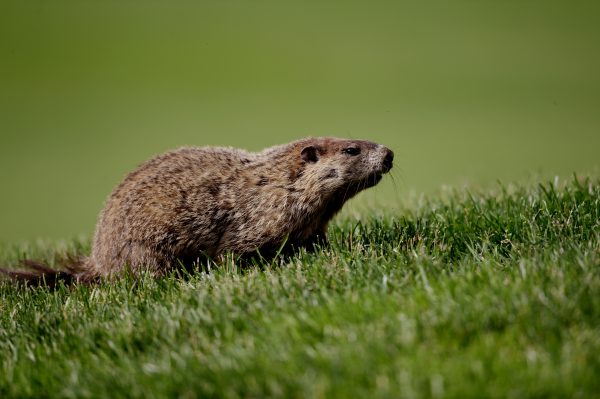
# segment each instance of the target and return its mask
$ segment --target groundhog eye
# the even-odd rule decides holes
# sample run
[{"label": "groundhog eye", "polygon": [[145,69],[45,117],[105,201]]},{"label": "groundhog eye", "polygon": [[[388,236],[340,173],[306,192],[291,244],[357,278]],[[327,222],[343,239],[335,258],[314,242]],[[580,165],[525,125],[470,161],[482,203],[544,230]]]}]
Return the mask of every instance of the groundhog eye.
[{"label": "groundhog eye", "polygon": [[360,148],[354,147],[343,148],[342,152],[348,155],[355,156],[360,154]]}]

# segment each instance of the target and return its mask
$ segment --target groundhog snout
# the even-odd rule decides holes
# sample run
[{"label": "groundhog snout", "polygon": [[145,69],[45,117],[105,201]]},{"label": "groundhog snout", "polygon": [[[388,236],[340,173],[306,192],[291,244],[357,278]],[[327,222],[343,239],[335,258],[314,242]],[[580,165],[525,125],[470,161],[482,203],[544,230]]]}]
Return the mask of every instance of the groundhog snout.
[{"label": "groundhog snout", "polygon": [[383,168],[383,172],[386,173],[390,170],[391,170],[393,166],[394,152],[386,148],[385,150],[382,164]]}]

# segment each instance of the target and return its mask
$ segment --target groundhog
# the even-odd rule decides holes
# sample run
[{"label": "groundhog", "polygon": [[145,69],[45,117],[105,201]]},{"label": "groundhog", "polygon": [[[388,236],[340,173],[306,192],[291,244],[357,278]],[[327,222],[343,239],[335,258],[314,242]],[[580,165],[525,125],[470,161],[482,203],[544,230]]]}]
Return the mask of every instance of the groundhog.
[{"label": "groundhog", "polygon": [[10,272],[14,278],[36,281],[42,276],[46,282],[61,278],[85,282],[116,275],[128,270],[135,274],[145,270],[160,276],[173,267],[189,265],[203,257],[218,259],[226,253],[242,256],[254,254],[269,256],[279,252],[283,248],[312,248],[317,241],[325,243],[327,224],[346,202],[362,190],[376,185],[393,166],[393,152],[384,146],[368,141],[322,137],[303,139],[254,153],[234,148],[186,147],[162,154],[146,162],[127,175],[111,194],[99,216],[90,256],[73,261],[60,273],[36,262],[24,261],[32,272]]}]

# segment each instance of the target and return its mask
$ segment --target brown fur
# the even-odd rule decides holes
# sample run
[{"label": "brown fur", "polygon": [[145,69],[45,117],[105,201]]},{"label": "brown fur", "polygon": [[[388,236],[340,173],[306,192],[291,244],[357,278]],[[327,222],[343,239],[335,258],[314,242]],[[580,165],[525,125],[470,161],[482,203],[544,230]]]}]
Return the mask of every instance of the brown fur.
[{"label": "brown fur", "polygon": [[[188,264],[202,256],[217,258],[229,251],[241,256],[254,253],[273,254],[285,242],[289,248],[309,247],[318,240],[324,240],[327,224],[347,200],[363,189],[375,185],[392,166],[393,154],[389,149],[369,141],[347,140],[326,137],[303,139],[254,153],[232,148],[181,148],[158,156],[148,161],[129,174],[109,197],[98,220],[91,256],[82,259],[68,271],[77,280],[90,281],[100,277],[120,274],[127,270],[137,273],[144,268],[159,276],[178,264]],[[49,276],[49,271],[38,268],[33,271]]]}]

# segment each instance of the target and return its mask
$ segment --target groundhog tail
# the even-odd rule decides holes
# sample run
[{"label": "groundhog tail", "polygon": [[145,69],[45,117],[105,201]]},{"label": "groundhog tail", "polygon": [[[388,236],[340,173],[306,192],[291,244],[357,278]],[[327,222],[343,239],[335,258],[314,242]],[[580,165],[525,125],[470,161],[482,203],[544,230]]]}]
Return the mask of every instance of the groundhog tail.
[{"label": "groundhog tail", "polygon": [[76,282],[86,283],[90,283],[93,279],[88,276],[84,267],[86,262],[86,258],[71,259],[60,270],[54,269],[41,262],[33,260],[24,260],[19,263],[26,270],[14,270],[0,269],[0,273],[14,282],[30,286],[45,286],[49,288],[55,288],[61,282],[66,285],[70,285]]}]

